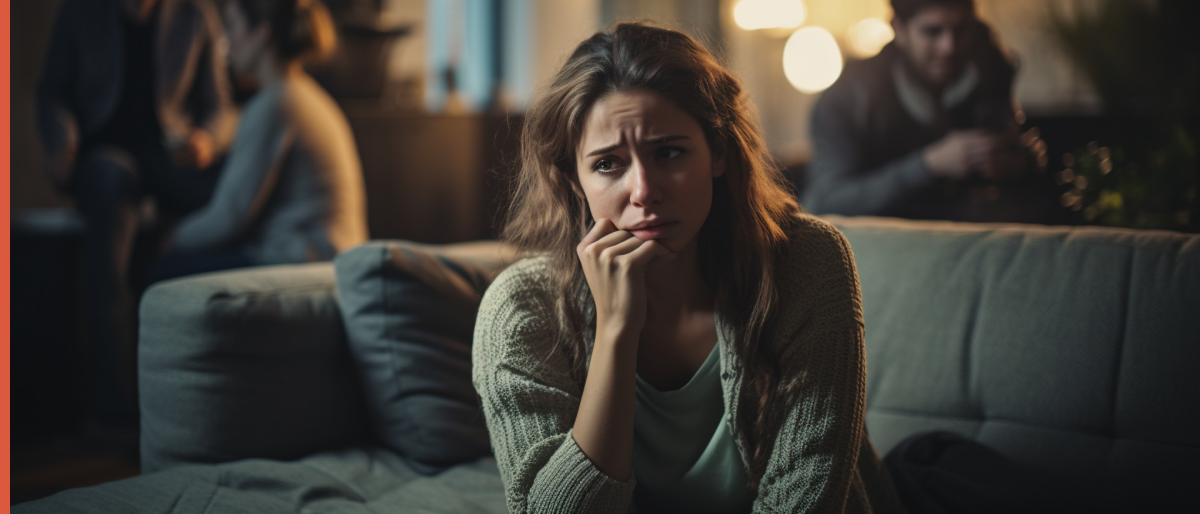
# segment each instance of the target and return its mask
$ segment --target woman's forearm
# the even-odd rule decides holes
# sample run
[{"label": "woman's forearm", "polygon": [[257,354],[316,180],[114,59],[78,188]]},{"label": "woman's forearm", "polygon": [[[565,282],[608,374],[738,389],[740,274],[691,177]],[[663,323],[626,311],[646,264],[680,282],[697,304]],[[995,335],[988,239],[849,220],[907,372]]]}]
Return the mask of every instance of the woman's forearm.
[{"label": "woman's forearm", "polygon": [[576,248],[596,306],[596,335],[587,378],[573,429],[574,441],[600,471],[616,481],[625,482],[631,477],[637,348],[647,313],[645,285],[645,268],[657,256],[671,254],[670,250],[653,240],[643,241],[636,238],[630,232],[618,229],[611,220],[600,218]]},{"label": "woman's forearm", "polygon": [[630,479],[633,439],[637,344],[639,334],[619,333],[615,334],[605,333],[599,326],[586,382],[573,429],[573,436],[576,443],[588,458],[605,474],[618,481],[624,482]]}]

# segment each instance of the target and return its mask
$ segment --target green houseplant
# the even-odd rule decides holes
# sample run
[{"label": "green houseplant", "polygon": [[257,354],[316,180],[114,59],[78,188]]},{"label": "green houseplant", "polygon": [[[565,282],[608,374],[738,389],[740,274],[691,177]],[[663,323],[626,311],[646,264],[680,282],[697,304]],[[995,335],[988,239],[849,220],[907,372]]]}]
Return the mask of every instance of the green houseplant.
[{"label": "green houseplant", "polygon": [[1197,92],[1200,88],[1195,21],[1200,18],[1200,3],[1192,0],[1101,0],[1094,2],[1075,1],[1070,4],[1051,4],[1048,17],[1049,30],[1068,59],[1090,82],[1104,103],[1106,114],[1131,120],[1124,140],[1092,144],[1065,155],[1057,181],[1069,189],[1061,196],[1064,207],[1080,211],[1086,221],[1116,226],[1194,230],[1200,227],[1200,202],[1198,198],[1197,159],[1198,135]]}]

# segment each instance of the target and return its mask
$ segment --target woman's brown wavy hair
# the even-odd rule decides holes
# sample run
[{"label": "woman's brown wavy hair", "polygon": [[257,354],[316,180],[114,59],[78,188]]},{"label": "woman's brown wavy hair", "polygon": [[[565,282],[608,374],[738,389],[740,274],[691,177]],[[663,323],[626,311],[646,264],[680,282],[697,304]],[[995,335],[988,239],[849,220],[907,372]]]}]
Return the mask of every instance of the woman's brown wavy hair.
[{"label": "woman's brown wavy hair", "polygon": [[269,23],[274,51],[281,60],[288,61],[295,59],[306,61],[320,61],[331,55],[337,44],[337,32],[331,15],[323,3],[318,0],[236,0],[238,5],[251,27],[256,27],[263,23]]},{"label": "woman's brown wavy hair", "polygon": [[737,432],[748,443],[750,486],[755,489],[766,467],[780,422],[772,406],[780,394],[780,376],[774,358],[758,343],[771,314],[777,294],[774,279],[775,261],[787,243],[786,229],[799,209],[771,159],[753,118],[752,107],[740,83],[696,40],[681,32],[639,23],[621,23],[582,42],[526,113],[521,143],[521,160],[502,237],[524,255],[548,255],[553,284],[558,288],[559,339],[555,349],[566,353],[578,381],[585,378],[588,333],[594,333],[594,304],[575,250],[592,219],[576,175],[576,154],[586,116],[597,101],[615,93],[636,90],[654,91],[691,115],[701,126],[714,156],[724,157],[726,172],[714,181],[712,207],[698,237],[701,268],[707,283],[716,291],[718,311],[734,332],[730,338],[742,364],[742,407],[736,420]]}]

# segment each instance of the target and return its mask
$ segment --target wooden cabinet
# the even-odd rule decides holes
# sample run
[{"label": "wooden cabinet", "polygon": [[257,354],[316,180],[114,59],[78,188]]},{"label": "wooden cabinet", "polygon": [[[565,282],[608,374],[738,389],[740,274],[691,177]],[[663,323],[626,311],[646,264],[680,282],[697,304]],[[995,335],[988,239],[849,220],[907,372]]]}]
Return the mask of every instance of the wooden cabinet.
[{"label": "wooden cabinet", "polygon": [[498,115],[434,115],[405,112],[388,112],[381,109],[347,103],[343,106],[355,136],[362,164],[368,202],[368,223],[372,239],[403,239],[432,243],[445,243],[497,237],[504,186],[509,171],[516,162],[521,118]]}]

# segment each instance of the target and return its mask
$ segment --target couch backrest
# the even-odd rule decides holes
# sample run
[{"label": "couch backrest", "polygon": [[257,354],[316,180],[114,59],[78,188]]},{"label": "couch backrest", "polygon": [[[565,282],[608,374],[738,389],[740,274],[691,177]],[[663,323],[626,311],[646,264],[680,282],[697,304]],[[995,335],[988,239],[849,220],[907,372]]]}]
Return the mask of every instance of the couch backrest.
[{"label": "couch backrest", "polygon": [[969,224],[829,217],[848,237],[855,255],[863,293],[868,361],[868,429],[881,454],[910,434],[941,428],[966,435],[1072,486],[1112,496],[1113,500],[1134,505],[1151,495],[1182,495],[1200,483],[1200,339],[1200,237],[1175,233],[1113,229]]}]

